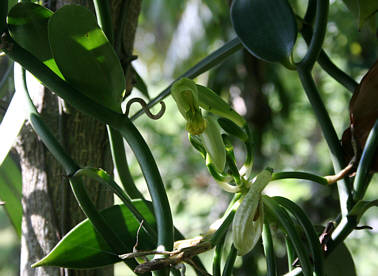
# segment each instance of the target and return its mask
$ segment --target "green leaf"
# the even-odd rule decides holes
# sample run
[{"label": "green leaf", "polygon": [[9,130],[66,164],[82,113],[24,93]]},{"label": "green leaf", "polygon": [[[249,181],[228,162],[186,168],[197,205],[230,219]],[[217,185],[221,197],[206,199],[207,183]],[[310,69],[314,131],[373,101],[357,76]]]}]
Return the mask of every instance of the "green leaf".
[{"label": "green leaf", "polygon": [[312,258],[314,265],[314,275],[319,276],[324,274],[324,258],[319,239],[311,222],[302,209],[293,202],[283,197],[277,196],[273,198],[277,203],[281,205],[291,213],[293,214],[302,227],[308,241],[309,246],[312,254]]},{"label": "green leaf", "polygon": [[270,216],[281,225],[283,229],[287,234],[296,252],[301,264],[304,276],[312,275],[312,266],[310,260],[310,254],[306,248],[305,245],[301,239],[300,235],[297,229],[296,225],[293,220],[289,215],[284,208],[279,205],[276,201],[271,198],[267,196],[262,196],[263,201],[264,203],[265,209]]},{"label": "green leaf", "polygon": [[39,5],[28,2],[26,3],[19,3],[10,10],[8,17],[8,24],[11,36],[19,45],[31,53],[41,61],[59,76],[63,79],[63,77],[56,64],[51,52],[48,40],[48,20],[53,15],[52,11]]},{"label": "green leaf", "polygon": [[354,262],[351,254],[348,249],[345,245],[344,243],[340,243],[335,249],[326,259],[325,262],[325,271],[326,271],[325,275],[328,276],[338,275],[349,276],[356,276],[356,270]]},{"label": "green leaf", "polygon": [[[95,230],[93,226],[87,218],[66,234],[63,238],[47,256],[33,265],[33,267],[42,266],[55,266],[80,269],[99,267],[122,261],[117,255],[113,253],[107,244],[103,239]],[[138,221],[125,205],[115,205],[100,212],[108,224],[112,225],[114,232],[118,234],[119,238],[127,245],[127,253],[131,253],[136,242],[137,232],[140,225]],[[147,221],[151,225],[155,225],[155,221],[152,213],[145,203],[141,200],[134,200],[133,204],[139,212],[143,214]],[[152,243],[146,233],[141,228],[138,238],[138,250],[152,250],[156,245]]]},{"label": "green leaf", "polygon": [[17,4],[17,0],[8,0],[8,13],[9,11],[13,6]]},{"label": "green leaf", "polygon": [[121,112],[121,108],[122,94],[125,88],[125,81],[123,71],[117,55],[103,32],[98,26],[95,16],[88,10],[82,6],[68,5],[58,10],[51,18],[48,25],[48,30],[50,46],[54,57],[59,68],[68,82],[81,92],[95,101],[117,112]]},{"label": "green leaf", "polygon": [[296,39],[297,31],[295,17],[287,0],[234,0],[231,9],[231,20],[236,33],[244,46],[250,53],[259,58],[271,62],[280,62],[287,65]]},{"label": "green leaf", "polygon": [[378,10],[378,1],[374,0],[362,0],[364,1],[358,0],[343,0],[343,1],[351,12],[358,18],[359,22],[359,28],[361,28],[369,19],[373,17]]},{"label": "green leaf", "polygon": [[20,170],[9,155],[4,161],[0,168],[0,197],[1,201],[5,201],[3,206],[19,238],[21,235],[21,225],[22,215],[21,196],[22,182]]}]

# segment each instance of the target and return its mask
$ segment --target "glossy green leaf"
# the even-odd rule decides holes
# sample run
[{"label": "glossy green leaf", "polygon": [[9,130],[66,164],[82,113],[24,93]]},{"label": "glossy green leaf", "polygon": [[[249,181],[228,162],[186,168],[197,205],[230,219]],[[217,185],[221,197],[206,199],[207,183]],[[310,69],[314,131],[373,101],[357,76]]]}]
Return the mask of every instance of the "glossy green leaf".
[{"label": "glossy green leaf", "polygon": [[3,206],[19,238],[21,235],[21,225],[22,215],[21,196],[22,182],[20,170],[9,155],[4,161],[0,168],[0,201],[5,201]]},{"label": "glossy green leaf", "polygon": [[300,207],[290,200],[283,197],[277,196],[273,198],[277,203],[281,205],[296,217],[297,220],[302,227],[304,233],[306,237],[312,254],[312,258],[314,265],[314,275],[319,276],[324,275],[324,258],[320,243],[314,227],[309,219]]},{"label": "glossy green leaf", "polygon": [[340,243],[335,249],[326,259],[325,262],[325,271],[326,271],[325,275],[328,276],[338,275],[349,276],[356,276],[356,270],[352,255],[351,254],[348,249],[345,245],[344,243]]},{"label": "glossy green leaf", "polygon": [[8,24],[11,36],[17,43],[35,56],[53,71],[62,78],[63,77],[56,64],[51,52],[48,40],[48,20],[53,15],[52,11],[37,4],[28,2],[24,3],[19,3],[11,9],[8,15]]},{"label": "glossy green leaf", "polygon": [[296,40],[297,32],[295,17],[287,0],[234,0],[231,9],[231,20],[236,33],[244,46],[250,53],[259,58],[271,62],[280,62],[286,65],[287,64]]},{"label": "glossy green leaf", "polygon": [[[115,254],[113,253],[107,244],[99,234],[94,229],[93,225],[86,219],[75,227],[68,233],[63,238],[47,256],[33,265],[34,267],[39,266],[56,266],[80,269],[90,268],[103,266],[115,263],[122,260]],[[131,253],[136,242],[137,231],[140,225],[138,221],[125,205],[115,205],[100,212],[108,224],[111,225],[114,231],[126,245],[127,243],[128,251],[123,253]],[[141,200],[134,200],[133,204],[140,213],[142,213],[151,226],[156,224],[152,213],[145,203]],[[139,235],[138,250],[151,250],[156,246],[150,239],[145,232],[141,228]]]},{"label": "glossy green leaf", "polygon": [[287,233],[288,237],[290,240],[295,250],[300,261],[302,267],[303,273],[306,276],[312,275],[312,267],[310,259],[310,252],[306,248],[305,244],[302,242],[300,234],[293,220],[284,208],[279,205],[276,201],[271,198],[267,196],[262,196],[265,208],[269,216],[276,221],[282,226],[282,230]]},{"label": "glossy green leaf", "polygon": [[67,81],[81,92],[95,101],[117,112],[121,112],[121,108],[122,94],[125,88],[125,81],[123,71],[118,58],[115,52],[102,30],[98,27],[96,18],[90,11],[81,6],[69,5],[60,9],[53,15],[49,21],[48,28],[49,39],[51,50],[60,70]]}]

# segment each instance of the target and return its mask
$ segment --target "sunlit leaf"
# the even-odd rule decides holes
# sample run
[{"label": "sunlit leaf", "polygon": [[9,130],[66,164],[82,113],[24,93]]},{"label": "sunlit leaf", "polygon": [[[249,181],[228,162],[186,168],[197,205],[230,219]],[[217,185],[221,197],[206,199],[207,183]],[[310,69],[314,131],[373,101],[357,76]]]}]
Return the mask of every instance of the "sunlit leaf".
[{"label": "sunlit leaf", "polygon": [[328,276],[338,275],[349,276],[357,276],[354,262],[352,256],[347,248],[344,243],[340,243],[336,248],[325,260],[325,271],[326,271],[325,275]]},{"label": "sunlit leaf", "polygon": [[10,156],[8,156],[0,167],[0,200],[4,202],[3,206],[19,238],[21,235],[21,223],[22,217],[21,194],[21,190],[22,182],[20,170]]},{"label": "sunlit leaf", "polygon": [[8,24],[11,35],[16,42],[35,56],[53,71],[62,78],[63,77],[56,64],[51,52],[48,40],[48,20],[53,15],[52,11],[39,5],[30,2],[26,3],[19,3],[10,10],[8,17]]},{"label": "sunlit leaf", "polygon": [[102,30],[98,27],[96,18],[90,11],[81,6],[73,5],[69,5],[60,9],[53,15],[49,21],[48,29],[50,46],[54,57],[59,68],[67,81],[81,92],[95,101],[117,112],[121,112],[121,106],[122,94],[125,88],[125,81],[122,68],[118,58],[114,50]]},{"label": "sunlit leaf", "polygon": [[296,40],[297,32],[295,17],[287,0],[234,0],[231,9],[231,19],[236,33],[244,46],[250,53],[259,58],[271,62],[279,62],[287,64]]},{"label": "sunlit leaf", "polygon": [[[66,234],[63,238],[47,256],[32,266],[56,266],[81,269],[88,268],[99,267],[115,263],[121,261],[116,254],[114,254],[110,248],[100,235],[96,232],[92,224],[86,219]],[[122,205],[116,205],[99,212],[110,226],[111,225],[113,230],[128,247],[128,251],[123,253],[129,253],[133,251],[133,247],[136,243],[137,232],[140,224],[136,218],[132,214],[126,206]],[[133,205],[142,213],[149,224],[155,226],[155,221],[153,215],[145,203],[141,200],[134,200]],[[151,242],[145,231],[141,229],[138,236],[138,250],[146,250],[153,249],[156,245]]]},{"label": "sunlit leaf", "polygon": [[[1,122],[0,129],[0,166],[8,154],[9,151],[13,145],[17,136],[21,129],[25,121],[26,117],[26,112],[24,106],[24,98],[23,91],[19,88],[20,82],[15,80],[16,87],[16,91],[14,95]],[[18,77],[19,81],[21,79]]]}]

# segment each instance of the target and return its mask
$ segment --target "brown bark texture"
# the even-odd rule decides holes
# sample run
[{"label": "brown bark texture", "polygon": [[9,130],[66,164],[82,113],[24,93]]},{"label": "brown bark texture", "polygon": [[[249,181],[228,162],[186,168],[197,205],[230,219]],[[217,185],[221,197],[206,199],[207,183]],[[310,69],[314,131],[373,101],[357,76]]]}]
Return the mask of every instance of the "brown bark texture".
[{"label": "brown bark texture", "polygon": [[[20,275],[34,275],[38,276],[65,275],[86,276],[113,275],[113,266],[92,270],[71,270],[53,267],[30,268],[32,264],[48,254],[58,242],[72,227],[85,218],[71,191],[68,180],[61,166],[48,151],[27,121],[20,134],[15,147],[19,155],[22,173],[23,189],[22,204],[23,208]],[[102,168],[109,172],[113,171],[106,129],[105,125],[86,115],[70,107],[41,85],[28,74],[28,87],[34,103],[47,125],[72,158],[82,167],[91,167]],[[116,7],[123,7],[128,15],[128,25],[123,33],[123,40],[122,59],[131,55],[139,12],[140,12],[141,0],[112,0],[113,21],[118,23],[122,10]],[[111,205],[113,201],[113,195],[106,187],[87,181],[86,186],[91,198],[99,210]],[[66,4],[74,3],[84,5],[92,9],[92,1],[74,0],[49,1],[49,8],[55,10]],[[113,31],[118,32],[119,30],[116,25]],[[123,62],[125,70],[128,63]]]}]

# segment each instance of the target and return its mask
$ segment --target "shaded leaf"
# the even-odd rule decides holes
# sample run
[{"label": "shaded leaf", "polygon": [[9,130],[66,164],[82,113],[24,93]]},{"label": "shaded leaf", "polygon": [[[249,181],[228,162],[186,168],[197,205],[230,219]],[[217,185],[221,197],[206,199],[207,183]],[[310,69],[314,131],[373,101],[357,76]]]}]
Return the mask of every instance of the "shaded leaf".
[{"label": "shaded leaf", "polygon": [[8,11],[15,5],[17,4],[17,0],[8,0]]},{"label": "shaded leaf", "polygon": [[326,271],[325,275],[328,276],[338,275],[349,276],[357,276],[356,271],[354,263],[352,256],[347,248],[344,243],[340,243],[335,249],[325,260],[325,271]]},{"label": "shaded leaf", "polygon": [[373,17],[378,10],[378,1],[374,0],[343,0],[343,1],[351,12],[358,18],[359,22],[359,28],[361,28],[369,19]]},{"label": "shaded leaf", "polygon": [[50,46],[54,57],[58,66],[66,80],[81,92],[95,101],[117,112],[121,112],[121,108],[122,94],[125,89],[125,81],[123,71],[117,55],[103,32],[98,26],[95,16],[88,10],[82,6],[68,5],[58,10],[51,18],[48,25],[48,30]]},{"label": "shaded leaf", "polygon": [[41,61],[59,76],[63,79],[63,77],[56,64],[51,52],[48,40],[48,20],[53,15],[52,11],[37,4],[28,2],[26,3],[19,3],[10,10],[8,17],[8,24],[11,36],[19,45],[31,53]]},{"label": "shaded leaf", "polygon": [[287,0],[234,0],[231,9],[231,20],[236,33],[244,46],[252,55],[269,62],[279,62],[287,64],[296,40],[297,32],[295,17]]},{"label": "shaded leaf", "polygon": [[[110,248],[100,235],[96,232],[93,226],[87,218],[66,234],[63,238],[47,256],[33,265],[34,267],[39,266],[56,266],[79,269],[99,267],[115,263],[122,260],[115,254],[113,254]],[[114,231],[119,237],[128,246],[128,251],[123,253],[129,253],[133,251],[133,247],[136,243],[137,231],[140,225],[138,221],[125,205],[115,205],[100,212],[108,224],[112,226]],[[134,200],[133,204],[139,212],[143,214],[149,224],[155,226],[155,220],[150,210],[142,200]],[[138,238],[138,250],[152,250],[156,245],[152,243],[146,233],[141,228]]]},{"label": "shaded leaf", "polygon": [[[376,62],[365,75],[354,93],[350,102],[350,119],[351,123],[350,127],[344,132],[342,140],[343,148],[345,153],[345,157],[349,160],[356,154],[353,150],[357,150],[357,157],[365,145],[366,140],[375,122],[378,118],[378,62]],[[372,168],[374,171],[378,171],[378,155],[373,162]],[[353,143],[356,149],[353,149]]]},{"label": "shaded leaf", "polygon": [[9,155],[4,161],[0,168],[0,200],[3,201],[5,210],[18,236],[21,237],[21,225],[22,215],[21,196],[22,182],[20,170]]}]

